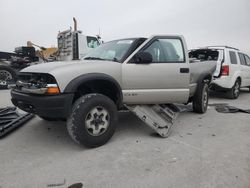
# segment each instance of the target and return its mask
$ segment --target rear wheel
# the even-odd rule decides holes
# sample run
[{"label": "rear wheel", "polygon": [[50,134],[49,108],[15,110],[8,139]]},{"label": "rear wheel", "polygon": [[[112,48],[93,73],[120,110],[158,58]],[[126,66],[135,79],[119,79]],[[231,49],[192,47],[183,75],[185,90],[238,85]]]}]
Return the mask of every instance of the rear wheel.
[{"label": "rear wheel", "polygon": [[238,98],[240,93],[240,89],[241,83],[239,79],[238,78],[235,82],[234,86],[232,87],[228,93],[228,97],[231,99],[237,99]]},{"label": "rear wheel", "polygon": [[74,141],[78,143],[87,147],[97,147],[105,144],[113,135],[116,127],[117,117],[117,110],[116,106],[113,101],[109,98],[103,95],[99,94],[89,94],[79,98],[74,104],[73,107],[72,112],[70,116],[67,121],[67,127],[69,134]]},{"label": "rear wheel", "polygon": [[16,72],[11,68],[7,66],[4,66],[0,65],[0,88],[6,89],[8,87],[8,83],[12,83],[16,81],[17,75],[16,77]]},{"label": "rear wheel", "polygon": [[202,114],[206,112],[207,110],[208,102],[209,98],[208,89],[208,84],[204,82],[203,82],[199,85],[197,89],[198,89],[193,99],[193,108],[194,112],[200,113]]}]

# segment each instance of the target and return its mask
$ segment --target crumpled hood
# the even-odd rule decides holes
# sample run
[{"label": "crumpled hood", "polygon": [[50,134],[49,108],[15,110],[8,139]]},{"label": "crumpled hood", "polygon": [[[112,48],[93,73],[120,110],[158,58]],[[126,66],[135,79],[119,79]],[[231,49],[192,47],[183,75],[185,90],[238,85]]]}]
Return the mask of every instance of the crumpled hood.
[{"label": "crumpled hood", "polygon": [[94,60],[80,60],[78,61],[56,62],[44,63],[36,65],[31,66],[24,69],[20,72],[37,73],[46,73],[50,74],[55,77],[61,91],[64,91],[65,87],[67,86],[69,82],[78,77],[85,74],[94,73],[106,74],[112,77],[120,84],[122,83],[121,77],[122,71],[122,64],[117,62],[110,61]]}]

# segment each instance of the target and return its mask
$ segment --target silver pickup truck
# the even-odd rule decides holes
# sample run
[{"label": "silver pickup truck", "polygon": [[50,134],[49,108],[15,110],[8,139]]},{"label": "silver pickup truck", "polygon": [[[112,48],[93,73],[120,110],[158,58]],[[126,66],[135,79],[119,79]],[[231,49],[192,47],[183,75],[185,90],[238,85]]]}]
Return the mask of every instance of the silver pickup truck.
[{"label": "silver pickup truck", "polygon": [[187,104],[192,101],[194,111],[198,113],[206,113],[208,102],[208,86],[212,79],[213,73],[216,67],[216,62],[199,62],[189,60],[187,47],[183,36],[153,36],[149,38],[131,38],[111,41],[103,44],[89,53],[83,60],[66,62],[55,62],[31,66],[21,71],[15,88],[11,90],[12,101],[14,105],[27,112],[34,113],[46,120],[50,120],[67,119],[67,127],[70,135],[76,142],[89,147],[96,147],[104,144],[111,138],[115,130],[118,117],[116,112],[121,109],[126,105],[147,104],[161,104],[178,103]]}]

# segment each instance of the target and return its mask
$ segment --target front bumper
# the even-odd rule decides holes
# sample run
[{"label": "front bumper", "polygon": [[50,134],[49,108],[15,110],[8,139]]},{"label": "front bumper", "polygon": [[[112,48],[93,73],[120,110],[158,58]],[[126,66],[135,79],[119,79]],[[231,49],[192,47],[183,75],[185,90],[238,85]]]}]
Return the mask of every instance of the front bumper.
[{"label": "front bumper", "polygon": [[14,105],[27,112],[37,114],[37,115],[52,118],[65,118],[69,115],[70,111],[71,111],[74,94],[69,94],[49,95],[39,95],[22,93],[17,91],[13,89],[11,92],[11,100]]}]

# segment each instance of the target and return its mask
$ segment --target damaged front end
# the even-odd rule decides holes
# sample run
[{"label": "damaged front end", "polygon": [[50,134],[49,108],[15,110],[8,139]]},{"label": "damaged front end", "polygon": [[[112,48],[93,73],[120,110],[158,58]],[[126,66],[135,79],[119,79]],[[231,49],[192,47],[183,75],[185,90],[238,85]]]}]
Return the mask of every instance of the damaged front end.
[{"label": "damaged front end", "polygon": [[61,93],[55,78],[51,75],[46,73],[20,73],[16,85],[12,88],[11,93],[11,100],[13,104],[21,109],[26,112],[33,113],[41,117],[48,118],[65,118],[68,116],[72,103],[74,97],[74,93]]},{"label": "damaged front end", "polygon": [[17,80],[16,85],[13,89],[23,93],[38,94],[59,94],[60,92],[60,90],[57,84],[55,79],[52,75],[44,73],[20,73],[18,77],[18,82]]}]

